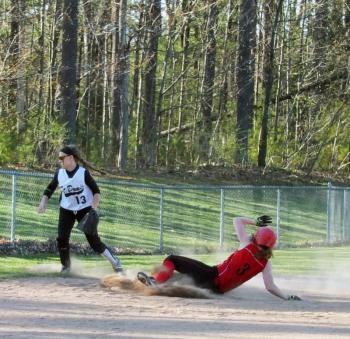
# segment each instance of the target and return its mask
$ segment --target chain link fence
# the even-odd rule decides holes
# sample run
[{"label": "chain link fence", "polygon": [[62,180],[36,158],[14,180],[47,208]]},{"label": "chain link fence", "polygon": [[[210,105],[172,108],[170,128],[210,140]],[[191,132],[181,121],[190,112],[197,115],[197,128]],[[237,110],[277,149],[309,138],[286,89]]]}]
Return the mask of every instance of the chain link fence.
[{"label": "chain link fence", "polygon": [[[284,186],[179,186],[149,185],[112,180],[96,179],[101,190],[102,200],[98,211],[100,215],[99,233],[104,242],[115,248],[166,252],[176,249],[177,251],[188,250],[199,252],[234,248],[238,242],[233,228],[232,219],[236,216],[245,216],[254,218],[262,214],[272,215],[277,233],[278,233],[278,247],[321,245],[350,242],[350,188],[327,186],[288,187]],[[0,237],[6,241],[29,240],[43,242],[56,239],[59,197],[57,192],[51,197],[46,213],[41,215],[36,212],[42,193],[53,176],[48,174],[0,170]],[[72,232],[71,242],[86,243],[84,235],[74,228]],[[253,233],[255,227],[250,227],[249,232]]]}]

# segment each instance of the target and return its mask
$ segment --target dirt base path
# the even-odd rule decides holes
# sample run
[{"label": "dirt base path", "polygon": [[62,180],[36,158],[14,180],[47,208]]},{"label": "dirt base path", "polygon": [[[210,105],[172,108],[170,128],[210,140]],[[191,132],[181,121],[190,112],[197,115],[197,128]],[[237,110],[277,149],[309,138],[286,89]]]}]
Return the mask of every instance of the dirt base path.
[{"label": "dirt base path", "polygon": [[45,278],[41,277],[0,281],[0,338],[9,338],[162,338],[294,338],[350,338],[350,299],[349,288],[345,291],[336,287],[332,290],[319,290],[313,293],[314,288],[308,289],[304,286],[310,286],[310,279],[301,279],[291,282],[286,279],[279,279],[278,284],[282,287],[294,286],[292,292],[300,295],[305,299],[300,302],[289,302],[281,300],[267,293],[256,281],[243,286],[224,296],[212,296],[208,299],[198,299],[144,295],[142,291],[134,291],[117,287],[110,289],[100,287],[100,280],[96,278],[71,277]]}]

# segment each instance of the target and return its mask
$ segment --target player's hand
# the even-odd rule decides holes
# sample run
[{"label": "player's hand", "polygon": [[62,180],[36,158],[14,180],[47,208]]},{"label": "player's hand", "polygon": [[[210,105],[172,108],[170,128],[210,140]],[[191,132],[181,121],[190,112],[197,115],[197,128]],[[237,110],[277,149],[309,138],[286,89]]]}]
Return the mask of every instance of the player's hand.
[{"label": "player's hand", "polygon": [[40,213],[45,213],[47,204],[45,201],[41,201],[37,209],[37,212]]},{"label": "player's hand", "polygon": [[270,216],[266,215],[261,215],[263,216],[258,217],[256,221],[256,226],[260,227],[267,226],[267,224],[271,224],[272,222],[272,218]]},{"label": "player's hand", "polygon": [[46,206],[42,204],[40,204],[37,209],[37,212],[40,214],[44,213],[46,210]]},{"label": "player's hand", "polygon": [[48,200],[47,197],[43,197],[37,209],[37,212],[40,213],[40,214],[45,212],[47,207]]},{"label": "player's hand", "polygon": [[297,301],[301,301],[302,300],[299,296],[295,295],[289,295],[288,298],[288,300]]}]

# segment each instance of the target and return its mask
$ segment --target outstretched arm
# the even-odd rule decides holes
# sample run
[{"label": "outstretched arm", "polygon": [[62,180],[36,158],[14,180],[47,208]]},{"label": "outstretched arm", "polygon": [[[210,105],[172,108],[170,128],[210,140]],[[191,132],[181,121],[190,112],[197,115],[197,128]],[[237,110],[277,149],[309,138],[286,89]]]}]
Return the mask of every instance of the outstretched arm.
[{"label": "outstretched arm", "polygon": [[37,210],[38,213],[44,213],[47,207],[48,201],[56,189],[58,185],[58,170],[57,170],[52,180],[47,187],[44,192],[38,207]]},{"label": "outstretched arm", "polygon": [[234,226],[239,240],[242,245],[245,245],[249,243],[249,236],[247,232],[246,233],[245,225],[254,225],[256,224],[256,220],[248,218],[242,217],[237,217],[233,219]]},{"label": "outstretched arm", "polygon": [[272,294],[284,300],[302,300],[301,298],[295,295],[287,295],[281,291],[277,285],[274,282],[272,271],[272,266],[270,262],[268,262],[265,268],[262,273],[265,286],[266,289]]},{"label": "outstretched arm", "polygon": [[265,286],[266,289],[272,294],[276,296],[285,300],[288,300],[288,296],[282,292],[274,282],[272,271],[272,266],[270,262],[268,262],[265,268],[262,273]]}]

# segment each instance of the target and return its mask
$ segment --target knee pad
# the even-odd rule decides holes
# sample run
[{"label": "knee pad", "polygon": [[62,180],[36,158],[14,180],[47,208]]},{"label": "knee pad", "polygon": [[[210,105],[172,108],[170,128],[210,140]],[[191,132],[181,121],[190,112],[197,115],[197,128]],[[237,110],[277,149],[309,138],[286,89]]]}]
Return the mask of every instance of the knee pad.
[{"label": "knee pad", "polygon": [[175,268],[175,266],[172,260],[171,261],[171,256],[169,256],[163,261],[163,265],[168,271],[173,272]]},{"label": "knee pad", "polygon": [[165,282],[173,275],[174,269],[175,269],[174,264],[170,259],[171,259],[169,255],[163,262],[163,265],[161,269],[153,275],[153,276],[157,283],[161,283]]}]

